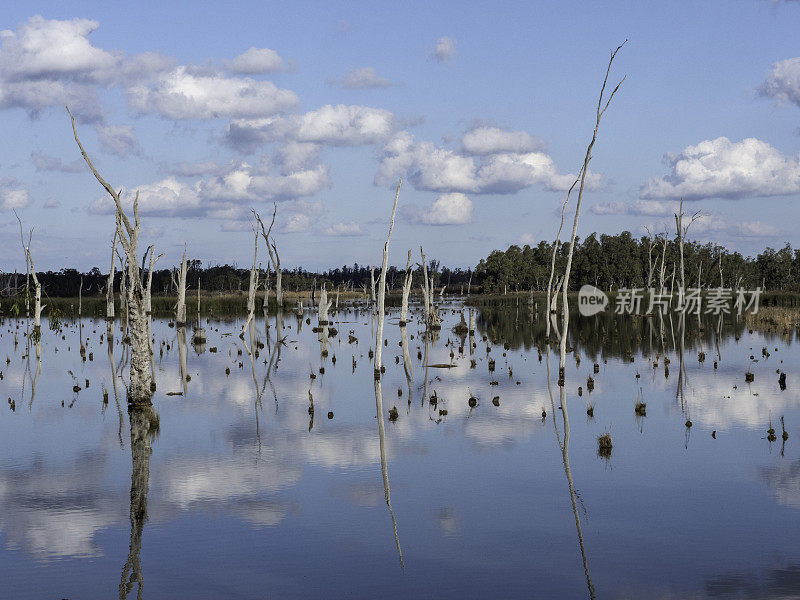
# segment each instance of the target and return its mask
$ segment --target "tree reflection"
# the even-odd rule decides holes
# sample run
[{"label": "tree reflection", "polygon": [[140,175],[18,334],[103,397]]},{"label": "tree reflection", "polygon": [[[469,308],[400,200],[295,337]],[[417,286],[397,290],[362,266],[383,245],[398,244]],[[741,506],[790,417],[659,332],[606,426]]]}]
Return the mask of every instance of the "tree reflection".
[{"label": "tree reflection", "polygon": [[137,600],[143,598],[143,576],[141,564],[141,554],[143,530],[147,517],[147,501],[149,489],[151,442],[159,433],[159,418],[150,401],[143,403],[130,403],[128,409],[130,421],[132,467],[130,501],[130,519],[131,527],[129,553],[122,572],[119,590],[119,600],[125,600],[131,592],[135,583],[137,588]]},{"label": "tree reflection", "polygon": [[385,425],[383,413],[381,382],[378,377],[375,381],[375,392],[377,416],[379,429],[380,452],[383,483],[385,500],[391,517],[396,547],[401,566],[404,570],[404,561],[398,535],[396,520],[391,503],[387,460],[386,457],[386,444]]}]

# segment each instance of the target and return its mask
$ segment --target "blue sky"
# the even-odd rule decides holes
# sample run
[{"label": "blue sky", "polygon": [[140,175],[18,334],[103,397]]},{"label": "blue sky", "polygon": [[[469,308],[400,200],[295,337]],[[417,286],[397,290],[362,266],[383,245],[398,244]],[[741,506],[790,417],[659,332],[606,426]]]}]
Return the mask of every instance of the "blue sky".
[{"label": "blue sky", "polygon": [[672,212],[679,197],[708,216],[693,227],[694,236],[751,254],[767,245],[800,244],[796,230],[800,192],[800,1],[749,0],[722,2],[405,2],[212,3],[208,2],[33,2],[4,7],[0,31],[0,217],[0,269],[25,269],[12,207],[35,233],[32,250],[38,269],[105,267],[114,225],[108,198],[79,159],[63,104],[78,115],[81,138],[102,173],[115,187],[141,191],[145,243],[154,242],[168,264],[176,262],[185,242],[191,255],[208,262],[247,264],[252,241],[247,217],[252,206],[264,216],[278,202],[278,246],[286,267],[326,268],[347,263],[378,264],[397,177],[404,179],[391,251],[392,263],[403,263],[407,249],[425,245],[427,254],[455,266],[472,266],[492,249],[553,239],[565,187],[579,168],[593,127],[594,108],[610,50],[628,38],[612,69],[611,80],[628,76],[601,124],[578,233],[671,229]]}]

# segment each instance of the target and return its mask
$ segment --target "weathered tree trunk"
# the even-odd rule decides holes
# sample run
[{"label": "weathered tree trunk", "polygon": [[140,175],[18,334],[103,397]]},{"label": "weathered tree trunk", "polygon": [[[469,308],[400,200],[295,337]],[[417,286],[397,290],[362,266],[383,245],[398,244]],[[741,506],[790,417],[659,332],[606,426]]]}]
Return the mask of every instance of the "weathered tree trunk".
[{"label": "weathered tree trunk", "polygon": [[258,254],[258,239],[259,231],[257,222],[253,227],[254,235],[254,256],[253,265],[250,271],[249,279],[248,296],[247,305],[248,315],[241,332],[240,337],[243,338],[246,330],[251,322],[254,318],[256,293],[259,283],[259,275],[257,266]]},{"label": "weathered tree trunk", "polygon": [[41,321],[41,313],[44,307],[41,303],[41,286],[37,277],[32,257],[28,248],[28,252],[31,269],[31,276],[34,286],[34,331],[40,331]]},{"label": "weathered tree trunk", "polygon": [[[374,373],[375,379],[380,379],[382,363],[383,334],[385,309],[386,280],[388,265],[388,249],[394,224],[396,209],[400,191],[402,180],[399,180],[390,221],[387,238],[383,248],[382,259],[382,265],[378,285],[379,289],[377,303],[378,319],[376,337],[376,349],[374,359]],[[373,281],[373,292],[374,290],[374,279]]]},{"label": "weathered tree trunk", "polygon": [[326,327],[329,323],[328,312],[332,303],[328,299],[326,287],[323,285],[320,292],[320,297],[318,305],[318,311],[319,327]]},{"label": "weathered tree trunk", "polygon": [[115,231],[114,239],[112,243],[111,254],[111,263],[109,275],[106,288],[106,317],[108,321],[113,321],[115,317],[114,296],[115,263],[116,257],[116,249],[119,232],[118,227]]},{"label": "weathered tree trunk", "polygon": [[187,262],[186,251],[184,250],[181,263],[176,282],[177,292],[176,315],[176,326],[181,327],[185,326],[186,322],[186,290],[187,266]]},{"label": "weathered tree trunk", "polygon": [[[574,217],[569,249],[562,286],[562,327],[560,345],[561,345],[560,362],[564,361],[568,332],[569,317],[568,298],[569,283],[573,256],[583,194],[585,186],[585,180],[592,155],[592,150],[597,138],[597,134],[602,116],[607,109],[611,101],[625,79],[624,76],[611,93],[603,106],[603,100],[605,88],[613,61],[618,51],[626,42],[622,44],[612,51],[598,101],[595,126],[591,140],[587,148],[582,168],[580,174],[580,184]],[[565,365],[560,363],[560,376],[563,371]]]},{"label": "weathered tree trunk", "polygon": [[269,229],[265,229],[263,222],[255,211],[253,211],[255,217],[261,229],[262,235],[265,240],[272,265],[276,273],[276,303],[279,308],[283,306],[282,283],[282,273],[280,263],[280,259],[274,239],[270,243],[270,234],[275,221],[277,206],[275,203],[272,220]]},{"label": "weathered tree trunk", "polygon": [[441,321],[433,303],[433,277],[428,278],[428,274],[426,260],[422,246],[420,246],[423,274],[423,283],[422,288],[425,311],[425,316],[426,328],[429,330],[436,330],[441,328]]},{"label": "weathered tree trunk", "polygon": [[410,292],[412,285],[413,275],[413,271],[411,268],[411,250],[408,251],[407,263],[405,271],[405,276],[402,291],[402,296],[400,320],[399,326],[405,327],[408,319],[408,305]]},{"label": "weathered tree trunk", "polygon": [[150,258],[147,277],[146,289],[144,289],[145,301],[145,311],[148,315],[152,313],[151,299],[152,281],[154,266],[163,255],[163,253],[154,258],[154,246],[149,246]]},{"label": "weathered tree trunk", "polygon": [[376,285],[374,275],[374,267],[370,267],[371,294],[370,299],[373,304],[375,303],[376,299]]},{"label": "weathered tree trunk", "polygon": [[144,303],[144,292],[139,270],[138,255],[138,244],[141,226],[139,215],[139,195],[137,191],[133,201],[134,224],[131,222],[125,213],[119,195],[110,184],[106,182],[95,168],[79,140],[74,119],[70,113],[74,137],[83,157],[96,179],[112,198],[116,208],[116,224],[119,240],[127,256],[127,301],[131,338],[130,385],[128,389],[128,403],[149,403],[151,396],[150,357],[147,321]]}]

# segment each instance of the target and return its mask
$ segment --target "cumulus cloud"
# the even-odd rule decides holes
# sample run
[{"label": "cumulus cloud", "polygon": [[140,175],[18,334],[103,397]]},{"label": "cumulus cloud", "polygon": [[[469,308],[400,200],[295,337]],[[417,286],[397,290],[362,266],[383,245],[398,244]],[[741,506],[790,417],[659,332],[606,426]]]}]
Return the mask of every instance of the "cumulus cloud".
[{"label": "cumulus cloud", "polygon": [[82,172],[86,167],[84,161],[80,158],[65,164],[61,158],[52,156],[43,153],[31,152],[31,159],[37,171],[54,171],[66,173],[75,173]]},{"label": "cumulus cloud", "polygon": [[326,80],[329,85],[349,89],[386,88],[390,87],[394,84],[387,79],[378,75],[373,67],[365,67],[349,70],[345,75],[339,78],[331,77]]},{"label": "cumulus cloud", "polygon": [[449,63],[456,53],[456,41],[450,37],[444,36],[437,39],[433,57],[439,62],[445,64]]},{"label": "cumulus cloud", "polygon": [[[183,182],[172,176],[157,182],[126,189],[124,195],[126,205],[131,206],[134,193],[138,190],[140,211],[143,215],[196,217],[203,216],[227,220],[246,218],[250,206],[268,201],[280,201],[285,202],[312,195],[331,184],[327,166],[320,165],[289,172],[276,171],[274,162],[268,157],[257,166],[244,162],[234,162],[221,169],[218,173],[191,183]],[[89,212],[105,214],[113,212],[113,202],[103,195],[89,206]]]},{"label": "cumulus cloud", "polygon": [[252,47],[232,60],[225,63],[225,68],[230,72],[240,74],[261,74],[283,70],[285,67],[283,60],[276,51],[266,48],[260,48]]},{"label": "cumulus cloud", "polygon": [[299,103],[299,99],[292,91],[278,88],[274,83],[267,81],[258,81],[251,78],[233,78],[214,73],[203,72],[184,66],[180,66],[159,76],[154,84],[141,84],[130,87],[126,93],[130,106],[141,114],[157,114],[173,120],[192,119],[208,120],[221,117],[240,118],[258,118],[287,111]]},{"label": "cumulus cloud", "polygon": [[427,208],[423,210],[414,207],[409,213],[409,217],[412,222],[431,225],[458,225],[470,223],[472,219],[473,202],[463,193],[447,193],[441,195]]},{"label": "cumulus cloud", "polygon": [[762,95],[772,98],[779,103],[786,104],[790,103],[800,106],[800,57],[796,57],[777,62],[772,65],[772,69],[765,80],[761,85],[759,90]]},{"label": "cumulus cloud", "polygon": [[115,85],[126,86],[151,77],[175,65],[175,60],[155,52],[147,52],[127,58],[120,52],[110,52],[94,46],[88,37],[100,25],[95,21],[86,19],[48,20],[40,16],[35,16],[18,26],[17,31],[5,30],[0,33],[0,108],[20,108],[28,111],[31,117],[36,117],[44,108],[70,106],[80,121],[103,121],[103,113],[98,97],[98,88]]},{"label": "cumulus cloud", "polygon": [[787,157],[765,142],[754,138],[748,138],[738,142],[731,142],[726,136],[687,147],[677,155],[667,154],[664,160],[671,172],[664,177],[651,179],[640,189],[640,197],[644,199],[679,198],[694,200],[705,198],[727,198],[731,199],[792,194],[800,192],[800,155]]},{"label": "cumulus cloud", "polygon": [[30,203],[28,191],[20,187],[20,183],[13,177],[0,178],[0,211],[4,211],[16,209],[21,209],[27,207]]},{"label": "cumulus cloud", "polygon": [[[429,142],[416,142],[409,132],[399,132],[384,146],[380,165],[374,181],[378,185],[388,185],[402,176],[408,179],[416,189],[446,193],[456,192],[510,194],[540,183],[548,190],[567,190],[575,179],[575,175],[560,173],[551,157],[543,152],[499,152],[478,157],[479,163],[471,156],[458,151],[436,146]],[[602,181],[600,176],[589,172],[587,179],[588,188],[598,187]]]},{"label": "cumulus cloud", "polygon": [[323,235],[328,236],[348,237],[365,235],[360,225],[354,221],[350,221],[348,222],[337,222],[323,230]]},{"label": "cumulus cloud", "polygon": [[394,116],[390,111],[360,105],[324,105],[318,109],[299,115],[258,119],[233,119],[224,133],[224,143],[241,151],[249,152],[260,145],[281,140],[336,146],[350,146],[367,145],[382,142],[392,134],[394,127]]},{"label": "cumulus cloud", "polygon": [[394,120],[393,114],[386,110],[354,105],[326,105],[318,109],[300,115],[252,120],[233,120],[226,133],[226,139],[230,145],[237,146],[244,142],[261,144],[281,140],[290,140],[302,143],[312,143],[336,146],[352,146],[375,143],[383,140],[391,134]]},{"label": "cumulus cloud", "polygon": [[514,153],[524,153],[543,150],[545,145],[540,140],[536,140],[525,131],[510,131],[492,126],[479,126],[466,131],[462,136],[461,140],[463,153],[474,155],[485,155],[503,152]]},{"label": "cumulus cloud", "polygon": [[141,147],[132,125],[97,125],[95,128],[100,145],[105,152],[121,157],[126,157],[130,155],[139,155],[141,152]]}]

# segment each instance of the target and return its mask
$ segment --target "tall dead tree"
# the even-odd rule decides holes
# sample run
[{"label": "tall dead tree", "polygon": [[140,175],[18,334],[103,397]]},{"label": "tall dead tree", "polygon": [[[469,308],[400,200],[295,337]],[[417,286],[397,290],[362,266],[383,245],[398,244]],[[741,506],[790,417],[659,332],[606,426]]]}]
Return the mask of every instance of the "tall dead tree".
[{"label": "tall dead tree", "polygon": [[684,247],[687,233],[691,225],[697,220],[703,216],[700,211],[694,212],[688,223],[684,225],[683,199],[680,200],[679,212],[674,214],[679,247],[680,267],[680,294],[685,293],[685,279],[684,256]]},{"label": "tall dead tree", "polygon": [[411,267],[411,250],[408,250],[407,264],[405,271],[405,276],[402,291],[402,296],[400,320],[399,326],[405,327],[407,322],[409,296],[412,285],[413,277],[413,271]]},{"label": "tall dead tree", "polygon": [[159,259],[163,257],[163,253],[158,255],[156,258],[154,255],[154,246],[151,245],[148,249],[150,257],[147,275],[146,285],[144,289],[145,297],[145,308],[146,314],[151,314],[152,312],[151,294],[152,288],[152,281],[154,268]]},{"label": "tall dead tree", "polygon": [[376,379],[380,379],[380,372],[382,365],[381,361],[383,344],[383,335],[385,308],[386,280],[388,265],[388,249],[394,224],[396,209],[402,182],[402,180],[399,180],[395,197],[386,241],[383,248],[382,259],[382,265],[378,283],[378,294],[377,303],[378,319],[376,337],[376,349],[374,357],[374,374]]},{"label": "tall dead tree", "polygon": [[[248,313],[246,321],[242,329],[240,336],[243,340],[246,331],[250,323],[254,318],[256,293],[259,284],[258,259],[258,245],[259,227],[257,219],[252,228],[254,233],[254,256],[253,265],[250,271],[249,280],[248,296],[247,307]],[[257,216],[253,209],[254,218]]]},{"label": "tall dead tree", "polygon": [[421,259],[423,274],[422,290],[423,296],[425,322],[427,330],[436,330],[441,328],[441,321],[433,302],[433,276],[428,277],[426,258],[424,254],[422,245],[420,247]]},{"label": "tall dead tree", "polygon": [[[547,289],[547,295],[546,308],[548,312],[546,327],[546,336],[549,340],[550,334],[550,316],[555,310],[554,305],[551,309],[552,286],[555,270],[556,259],[558,250],[560,245],[560,236],[563,228],[565,212],[570,195],[579,179],[576,179],[571,186],[562,205],[560,224],[556,238],[553,244],[553,248],[551,258],[551,266]],[[555,295],[557,296],[557,291]]]},{"label": "tall dead tree", "polygon": [[[118,243],[119,231],[119,226],[115,230],[114,237],[111,248],[111,262],[109,274],[106,286],[106,319],[112,323],[115,317],[114,300],[114,284],[115,274],[116,248]],[[113,332],[113,327],[108,330]]]},{"label": "tall dead tree", "polygon": [[186,282],[188,269],[187,262],[186,250],[184,250],[180,267],[172,273],[172,281],[177,290],[177,301],[175,307],[176,313],[176,326],[183,327],[186,323]]},{"label": "tall dead tree", "polygon": [[[22,223],[15,210],[14,213],[19,222],[21,239],[23,248],[25,254],[27,271],[30,277],[33,281],[34,291],[34,331],[40,331],[41,317],[41,313],[44,307],[41,303],[41,286],[37,277],[34,263],[30,249],[30,245],[32,238],[33,228],[30,232],[27,246],[25,246]],[[26,312],[28,309],[29,286],[26,290]]]},{"label": "tall dead tree", "polygon": [[[627,41],[627,40],[613,50],[611,54],[597,104],[595,126],[591,140],[587,148],[582,168],[580,174],[580,183],[576,205],[570,242],[562,286],[562,320],[561,347],[565,350],[568,334],[569,315],[568,298],[569,281],[582,201],[589,164],[592,158],[592,150],[596,141],[601,120],[611,101],[624,81],[625,77],[618,83],[604,103],[605,90],[612,65],[617,54]],[[560,369],[563,370],[564,365],[560,363]],[[565,354],[561,351],[562,361]]]},{"label": "tall dead tree", "polygon": [[115,204],[116,222],[118,237],[128,259],[126,264],[127,274],[127,303],[131,338],[130,385],[128,389],[128,403],[145,403],[150,401],[151,395],[150,356],[147,321],[144,302],[144,291],[139,269],[138,252],[138,245],[141,226],[139,215],[139,193],[136,193],[133,202],[133,224],[129,219],[123,208],[119,193],[103,178],[94,166],[79,139],[74,118],[67,108],[71,121],[75,140],[85,161],[97,180],[111,197]]},{"label": "tall dead tree", "polygon": [[274,204],[274,208],[272,220],[268,229],[265,229],[263,222],[258,215],[254,213],[261,229],[262,235],[265,240],[272,265],[276,273],[276,302],[279,308],[283,306],[282,283],[282,273],[280,263],[280,258],[274,240],[270,241],[270,236],[275,220],[277,208],[277,204]]}]

